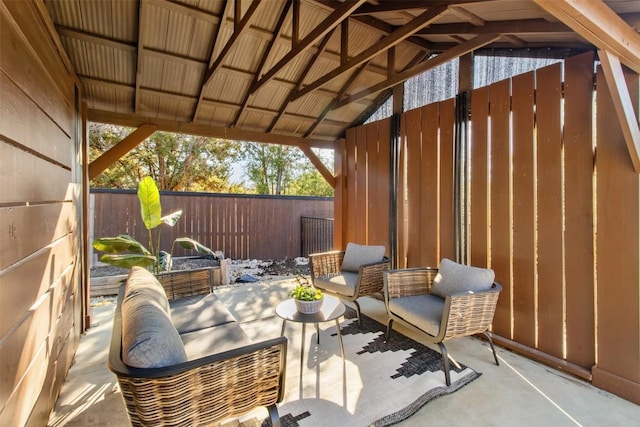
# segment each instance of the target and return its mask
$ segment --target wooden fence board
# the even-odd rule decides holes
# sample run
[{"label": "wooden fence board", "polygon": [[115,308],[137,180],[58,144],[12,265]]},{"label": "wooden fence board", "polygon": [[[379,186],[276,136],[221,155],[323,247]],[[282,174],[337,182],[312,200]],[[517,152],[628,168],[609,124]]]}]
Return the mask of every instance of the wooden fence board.
[{"label": "wooden fence board", "polygon": [[512,310],[511,275],[511,249],[510,186],[510,94],[510,80],[505,80],[491,85],[490,99],[491,135],[490,156],[491,160],[490,175],[491,214],[490,251],[490,263],[496,274],[496,280],[502,284],[503,289],[499,298],[494,319],[494,331],[504,337],[512,338],[511,318]]},{"label": "wooden fence board", "polygon": [[564,87],[565,111],[563,136],[564,142],[565,184],[565,259],[566,303],[566,358],[585,368],[591,368],[595,363],[595,336],[593,327],[595,323],[594,312],[595,307],[594,268],[587,268],[594,265],[593,177],[594,167],[594,151],[592,145],[593,87],[593,68],[594,56],[593,51],[565,60],[565,80]]},{"label": "wooden fence board", "polygon": [[376,206],[371,214],[373,217],[373,229],[371,235],[371,240],[372,244],[384,245],[388,256],[390,251],[389,240],[389,230],[390,182],[390,150],[391,146],[390,135],[390,119],[386,119],[378,122],[378,152],[376,168],[376,177],[375,192]]},{"label": "wooden fence board", "polygon": [[356,128],[356,173],[355,177],[356,181],[356,201],[355,211],[351,212],[356,216],[355,233],[355,242],[361,244],[367,244],[368,222],[368,211],[367,207],[368,191],[367,160],[367,137],[366,126]]},{"label": "wooden fence board", "polygon": [[556,64],[537,71],[537,156],[538,250],[538,300],[539,314],[538,319],[539,329],[538,344],[540,350],[563,359],[564,311],[563,254],[562,223],[563,211],[562,188],[562,170],[561,99],[562,95],[561,72],[561,64]]},{"label": "wooden fence board", "polygon": [[455,100],[454,98],[441,102],[439,108],[439,140],[440,162],[439,211],[439,234],[440,250],[437,261],[444,257],[455,260],[454,229],[454,180],[455,122],[456,118],[455,105]]},{"label": "wooden fence board", "polygon": [[439,162],[438,125],[439,103],[433,103],[421,108],[422,150],[422,162],[420,179],[422,183],[421,202],[421,214],[417,219],[419,224],[410,224],[410,227],[419,227],[420,233],[417,238],[421,241],[420,256],[416,263],[409,265],[413,267],[422,266],[432,266],[437,267],[439,263],[439,224],[438,220],[439,206],[438,187],[439,183],[438,170]]},{"label": "wooden fence board", "polygon": [[[598,67],[597,78],[597,154],[596,158],[597,180],[597,210],[598,214],[597,229],[597,329],[598,369],[623,378],[628,378],[636,383],[640,383],[640,337],[638,333],[640,280],[639,261],[640,233],[638,219],[640,215],[640,178],[634,171],[624,140],[602,70]],[[630,87],[630,93],[638,94],[637,74]]]},{"label": "wooden fence board", "polygon": [[513,298],[514,340],[533,348],[536,344],[535,258],[535,225],[534,186],[535,182],[534,165],[534,118],[535,74],[531,72],[512,78],[513,140]]},{"label": "wooden fence board", "polygon": [[469,257],[471,266],[488,267],[488,232],[489,228],[488,217],[488,155],[489,87],[486,86],[473,91],[471,95],[471,155],[470,200],[470,216]]},{"label": "wooden fence board", "polygon": [[[282,259],[300,256],[301,244],[300,216],[333,216],[333,201],[329,198],[283,197],[254,197],[200,193],[173,193],[161,192],[163,215],[182,209],[184,213],[174,227],[163,226],[161,237],[161,249],[170,252],[173,241],[179,237],[191,237],[215,251],[222,251],[225,257],[236,259],[258,258],[265,259]],[[94,237],[114,236],[126,232],[148,247],[147,230],[141,222],[137,195],[133,192],[108,192],[94,190]],[[174,247],[174,256],[192,256],[198,254]]]},{"label": "wooden fence board", "polygon": [[405,232],[407,237],[406,246],[407,250],[406,257],[408,266],[414,266],[421,265],[420,250],[423,240],[424,235],[421,229],[422,222],[421,219],[421,200],[423,196],[422,191],[421,175],[422,161],[422,143],[421,136],[422,130],[420,125],[421,115],[421,109],[414,109],[405,113],[404,127],[406,142],[406,193],[403,198],[406,202],[402,203],[406,206],[406,211],[408,226]]},{"label": "wooden fence board", "polygon": [[344,243],[346,248],[346,243],[350,241],[356,241],[356,236],[355,232],[357,225],[357,207],[356,202],[357,198],[356,187],[357,178],[356,171],[356,150],[357,130],[353,128],[353,132],[347,134],[346,146],[347,156],[346,175],[347,179],[346,186],[346,200],[348,201],[347,212],[345,236]]}]

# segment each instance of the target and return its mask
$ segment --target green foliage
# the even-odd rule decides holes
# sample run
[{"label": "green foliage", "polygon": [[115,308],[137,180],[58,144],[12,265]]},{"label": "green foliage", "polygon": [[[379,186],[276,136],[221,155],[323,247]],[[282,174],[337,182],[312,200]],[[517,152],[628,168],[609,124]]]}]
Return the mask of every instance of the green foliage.
[{"label": "green foliage", "polygon": [[[91,185],[95,187],[124,189],[134,188],[144,176],[151,176],[161,190],[184,191],[228,192],[238,190],[238,186],[229,182],[232,166],[237,160],[240,147],[239,142],[220,139],[162,132],[156,132],[92,180]],[[89,153],[91,162],[130,134],[133,129],[93,123],[89,127]]]},{"label": "green foliage", "polygon": [[93,242],[93,247],[99,251],[106,252],[100,259],[101,261],[118,267],[129,268],[134,266],[151,267],[155,273],[170,270],[172,265],[172,254],[176,243],[183,248],[193,250],[202,255],[209,255],[216,259],[218,258],[217,254],[212,250],[192,239],[184,237],[176,239],[172,245],[171,254],[160,250],[161,224],[171,226],[175,225],[181,216],[182,211],[177,211],[163,217],[161,212],[160,193],[152,177],[146,177],[139,182],[138,195],[141,207],[141,217],[148,231],[149,249],[130,236],[122,234],[116,237],[97,238]]},{"label": "green foliage", "polygon": [[303,301],[311,301],[318,300],[322,299],[323,295],[321,290],[309,285],[299,284],[290,292],[289,296],[295,299]]}]

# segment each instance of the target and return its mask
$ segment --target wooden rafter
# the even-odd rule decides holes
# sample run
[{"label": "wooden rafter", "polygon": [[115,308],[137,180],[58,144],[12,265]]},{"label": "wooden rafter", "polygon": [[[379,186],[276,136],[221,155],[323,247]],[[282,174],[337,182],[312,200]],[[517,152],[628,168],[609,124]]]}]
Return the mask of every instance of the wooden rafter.
[{"label": "wooden rafter", "polygon": [[336,98],[332,100],[314,122],[312,126],[305,132],[304,137],[310,136],[317,127],[324,121],[326,117],[335,107],[338,101],[349,89],[355,80],[361,75],[363,71],[367,68],[368,62],[364,62],[366,63],[361,64],[359,68],[353,72],[347,81],[340,90]]},{"label": "wooden rafter", "polygon": [[[281,105],[277,115],[272,121],[270,125],[267,128],[267,132],[271,132],[275,127],[285,112],[290,103],[292,99],[293,94],[299,89],[308,73],[316,63],[318,59],[318,56],[313,56],[307,64],[301,74],[295,86],[285,100]],[[335,27],[333,30],[326,34],[320,43],[318,48],[319,52],[324,51],[335,30]]]},{"label": "wooden rafter", "polygon": [[156,125],[146,123],[141,125],[134,131],[99,157],[89,164],[89,179],[91,180],[108,168],[112,164],[138,145],[158,129]]},{"label": "wooden rafter", "polygon": [[[293,3],[286,1],[277,21],[276,26],[273,32],[274,36],[269,42],[260,60],[260,62],[253,76],[253,79],[249,87],[251,88],[257,81],[263,70],[267,60],[276,44],[277,39],[282,35],[285,20]],[[240,108],[236,113],[231,123],[231,127],[236,127],[240,118],[245,110],[251,94],[250,90],[247,90],[244,95]]]},{"label": "wooden rafter", "polygon": [[109,112],[99,110],[89,109],[88,114],[88,120],[94,122],[111,124],[132,127],[138,127],[145,123],[149,123],[156,126],[158,131],[182,133],[199,136],[204,136],[242,141],[244,140],[284,145],[298,146],[301,144],[308,144],[312,147],[317,148],[333,148],[334,141],[315,138],[305,138],[273,133],[269,134],[261,132],[197,124],[196,123],[139,116],[131,114]]},{"label": "wooden rafter", "polygon": [[501,36],[498,34],[483,34],[458,45],[424,62],[409,69],[399,73],[388,79],[341,100],[335,107],[338,108],[381,91],[392,87],[407,80],[412,77],[465,54],[471,52],[491,43]]},{"label": "wooden rafter", "polygon": [[[204,74],[199,89],[199,98],[194,111],[193,120],[195,121],[200,110],[204,96],[205,88],[216,71],[221,67],[222,63],[243,32],[249,25],[257,9],[261,2],[254,0],[242,18],[239,18],[240,10],[239,12],[240,4],[234,1],[235,8],[234,15],[234,30],[232,35],[216,58]],[[217,32],[216,39],[219,37],[222,25],[220,25]]]},{"label": "wooden rafter", "polygon": [[338,25],[345,19],[359,6],[367,0],[347,0],[330,13],[327,17],[290,51],[271,68],[265,75],[261,77],[251,89],[251,93],[255,92],[285,67],[297,56],[309,48],[322,37]]},{"label": "wooden rafter", "polygon": [[138,26],[137,47],[135,86],[134,101],[134,111],[137,115],[139,113],[140,97],[140,90],[143,72],[142,69],[142,58],[144,54],[143,36],[143,31],[145,27],[145,8],[146,0],[142,0],[139,4]]},{"label": "wooden rafter", "polygon": [[402,26],[348,61],[347,63],[336,68],[300,90],[294,95],[293,99],[299,98],[320,87],[344,73],[371,59],[381,53],[396,45],[447,12],[447,7],[441,6],[439,7],[431,8],[424,12],[409,23]]},{"label": "wooden rafter", "polygon": [[622,130],[634,169],[640,175],[640,128],[638,122],[637,115],[634,109],[629,89],[626,83],[624,73],[619,58],[610,52],[606,51],[599,51],[598,53],[604,74]]},{"label": "wooden rafter", "polygon": [[568,33],[572,31],[568,26],[561,22],[552,22],[542,19],[523,19],[525,20],[502,21],[492,21],[486,22],[481,26],[470,23],[459,23],[435,24],[428,27],[417,32],[417,34],[432,35],[472,34],[493,33],[513,34],[524,33]]},{"label": "wooden rafter", "polygon": [[612,53],[619,58],[622,63],[640,74],[640,35],[634,30],[618,15],[600,0],[532,0],[546,11],[570,27],[577,33],[599,49]]},{"label": "wooden rafter", "polygon": [[432,0],[428,1],[410,0],[395,0],[391,1],[387,1],[376,4],[367,4],[360,7],[354,12],[353,16],[366,15],[374,13],[400,11],[416,9],[423,9],[426,7],[445,7],[463,4],[486,1],[487,0]]}]

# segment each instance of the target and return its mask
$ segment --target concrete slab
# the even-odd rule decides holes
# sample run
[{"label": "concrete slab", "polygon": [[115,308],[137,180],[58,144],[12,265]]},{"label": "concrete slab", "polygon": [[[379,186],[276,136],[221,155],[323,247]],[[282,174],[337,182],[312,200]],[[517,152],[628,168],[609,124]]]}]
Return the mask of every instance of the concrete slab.
[{"label": "concrete slab", "polygon": [[[402,427],[475,426],[626,426],[637,425],[640,418],[640,406],[636,405],[582,381],[498,347],[497,351],[501,366],[495,366],[488,343],[476,338],[464,338],[448,342],[449,353],[457,360],[484,374],[468,386],[451,395],[442,397],[430,402],[412,417],[397,425]],[[81,339],[77,354],[50,419],[49,426],[102,426],[117,427],[129,425],[115,376],[106,367],[112,320],[115,305],[107,299],[93,307],[94,325]],[[259,283],[226,287],[215,291],[234,314],[243,319],[259,318],[271,315],[276,304],[287,296],[287,292],[293,285],[293,281],[283,282]],[[360,303],[364,314],[386,324],[386,315],[383,302],[372,298],[361,298]],[[401,330],[421,342],[420,337]]]}]

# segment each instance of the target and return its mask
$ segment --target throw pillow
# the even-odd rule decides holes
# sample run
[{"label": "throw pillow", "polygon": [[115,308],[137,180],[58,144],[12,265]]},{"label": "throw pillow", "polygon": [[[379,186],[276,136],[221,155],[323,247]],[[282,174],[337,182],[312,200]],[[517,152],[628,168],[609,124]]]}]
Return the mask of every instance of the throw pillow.
[{"label": "throw pillow", "polygon": [[382,261],[385,253],[385,246],[361,245],[353,243],[348,243],[342,263],[341,268],[342,271],[358,272],[361,265],[373,263]]},{"label": "throw pillow", "polygon": [[493,284],[495,277],[494,271],[490,269],[474,267],[460,264],[443,257],[440,264],[439,270],[432,287],[431,293],[439,296],[443,298],[454,293],[468,291],[475,292],[489,289]]}]

